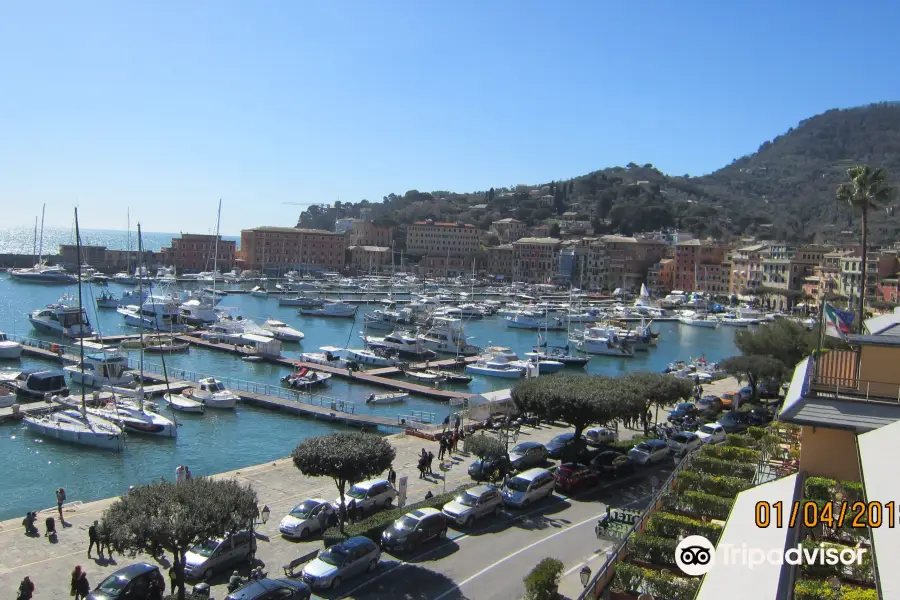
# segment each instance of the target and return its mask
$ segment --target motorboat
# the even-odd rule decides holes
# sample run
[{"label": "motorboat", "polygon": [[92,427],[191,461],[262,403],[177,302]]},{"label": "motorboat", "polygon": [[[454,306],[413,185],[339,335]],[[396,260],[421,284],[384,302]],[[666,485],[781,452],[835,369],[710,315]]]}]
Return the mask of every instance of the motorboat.
[{"label": "motorboat", "polygon": [[164,400],[173,411],[188,413],[200,414],[204,413],[205,409],[204,403],[181,394],[165,394],[163,397]]},{"label": "motorboat", "polygon": [[535,347],[535,352],[531,353],[526,353],[526,356],[534,356],[540,360],[551,360],[561,362],[567,367],[585,367],[590,360],[590,356],[582,356],[570,354],[568,346],[548,346],[546,345]]},{"label": "motorboat", "polygon": [[128,357],[115,351],[105,351],[85,355],[81,364],[66,366],[63,370],[68,373],[72,382],[89,387],[99,388],[105,386],[127,386],[134,383],[134,377],[128,372],[129,368]]},{"label": "motorboat", "polygon": [[635,351],[634,347],[621,339],[612,328],[605,327],[594,327],[587,329],[581,339],[575,338],[571,340],[575,342],[578,350],[591,354],[628,358],[633,357]]},{"label": "motorboat", "polygon": [[485,354],[497,357],[502,357],[508,361],[514,360],[518,359],[517,353],[508,347],[502,346],[490,346],[485,349]]},{"label": "motorboat", "polygon": [[571,311],[566,313],[562,318],[565,321],[572,323],[591,323],[603,320],[607,315],[602,310],[592,308],[582,312],[577,312]]},{"label": "motorboat", "polygon": [[472,382],[472,377],[463,373],[459,373],[445,370],[432,370],[430,369],[425,371],[426,374],[430,374],[442,378],[442,381],[451,384],[468,384]]},{"label": "motorboat", "polygon": [[300,360],[307,363],[318,364],[344,369],[348,368],[348,361],[342,355],[345,349],[333,346],[324,346],[319,348],[319,352],[307,352],[301,353]]},{"label": "motorboat", "polygon": [[303,340],[305,336],[302,332],[289,326],[285,323],[281,321],[273,319],[267,319],[261,329],[269,331],[274,338],[282,341],[295,342],[299,342]]},{"label": "motorboat", "polygon": [[422,334],[417,336],[424,348],[435,352],[463,356],[475,356],[481,351],[478,347],[467,342],[462,320],[450,317],[434,316],[431,322],[431,327]]},{"label": "motorboat", "polygon": [[512,364],[502,356],[490,355],[480,357],[477,361],[466,366],[465,371],[469,373],[492,377],[511,379],[519,379],[526,375],[526,368],[516,364]]},{"label": "motorboat", "polygon": [[348,349],[344,350],[348,359],[359,364],[363,364],[382,367],[396,366],[400,361],[397,357],[382,349]]},{"label": "motorboat", "polygon": [[321,307],[313,308],[300,308],[299,315],[338,318],[355,318],[359,306],[337,301],[325,301]]},{"label": "motorboat", "polygon": [[0,359],[12,360],[20,358],[24,350],[23,344],[19,342],[12,340],[4,333],[0,331]]},{"label": "motorboat", "polygon": [[726,326],[739,327],[743,328],[752,325],[756,325],[760,323],[760,319],[746,317],[742,313],[739,312],[735,313],[726,313],[719,316],[719,321],[721,325]]},{"label": "motorboat", "polygon": [[78,282],[78,277],[66,272],[59,266],[50,266],[42,261],[31,268],[17,269],[10,269],[9,272],[10,277],[18,281],[27,282],[49,284],[70,284]]},{"label": "motorboat", "polygon": [[409,393],[401,391],[396,392],[377,394],[372,394],[366,398],[366,404],[393,404],[403,402],[409,397]]},{"label": "motorboat", "polygon": [[719,321],[715,316],[711,315],[705,316],[693,311],[684,311],[678,316],[678,321],[683,324],[696,327],[715,328],[719,325]]},{"label": "motorboat", "polygon": [[561,318],[543,317],[534,312],[528,311],[520,311],[513,315],[505,317],[507,327],[534,330],[560,330],[566,328]]},{"label": "motorboat", "polygon": [[32,369],[18,373],[14,378],[4,381],[7,385],[15,391],[17,397],[26,401],[38,401],[54,396],[67,395],[69,391],[64,374],[55,371]]},{"label": "motorboat", "polygon": [[29,321],[34,328],[42,332],[57,336],[62,336],[75,339],[94,336],[94,332],[91,328],[86,311],[80,307],[62,303],[48,305],[42,309],[34,311],[28,316]]},{"label": "motorboat", "polygon": [[213,377],[199,380],[199,387],[185,390],[182,394],[185,397],[199,401],[209,408],[217,408],[228,409],[235,408],[236,404],[240,399],[238,395],[228,390],[224,384],[219,380]]},{"label": "motorboat", "polygon": [[395,331],[383,337],[364,336],[363,338],[367,345],[374,348],[383,348],[389,351],[394,351],[398,353],[401,358],[408,358],[422,360],[428,360],[432,359],[437,355],[434,351],[426,349],[423,344],[415,335],[400,331]]},{"label": "motorboat", "polygon": [[269,330],[259,326],[251,320],[240,317],[232,318],[228,315],[219,319],[215,324],[208,327],[206,331],[201,334],[202,338],[207,340],[236,345],[242,345],[246,343],[245,335],[254,335],[271,338],[274,338],[273,332]]},{"label": "motorboat", "polygon": [[40,416],[30,416],[23,419],[28,430],[44,438],[119,452],[124,450],[125,433],[118,425],[106,419],[90,414],[83,410],[68,409]]},{"label": "motorboat", "polygon": [[560,361],[549,359],[543,359],[538,356],[538,353],[530,352],[525,354],[527,359],[519,362],[537,364],[538,364],[538,372],[540,375],[556,373],[562,370],[566,365]]},{"label": "motorboat", "polygon": [[444,376],[438,373],[431,371],[423,371],[405,370],[403,373],[404,377],[427,383],[441,382],[445,380]]},{"label": "motorboat", "polygon": [[376,310],[369,314],[364,314],[364,329],[381,330],[391,331],[398,327],[412,327],[415,321],[412,309],[405,308],[399,311],[385,310]]},{"label": "motorboat", "polygon": [[[87,414],[102,418],[117,425],[126,432],[172,438],[177,437],[177,424],[170,419],[144,406],[140,399],[123,398],[119,399],[114,397],[95,408],[85,408]],[[76,406],[65,399],[59,399],[59,403]],[[98,395],[95,391],[95,400]]]},{"label": "motorboat", "polygon": [[255,297],[264,298],[268,297],[268,291],[265,287],[261,286],[256,286],[250,290],[250,296]]},{"label": "motorboat", "polygon": [[308,389],[313,387],[327,384],[332,376],[331,374],[312,370],[308,368],[304,367],[297,372],[285,376],[281,378],[282,383],[286,383],[290,387],[294,389]]},{"label": "motorboat", "polygon": [[119,307],[120,300],[111,293],[104,290],[96,299],[96,304],[98,309],[114,309]]},{"label": "motorboat", "polygon": [[290,297],[282,296],[278,298],[278,305],[302,308],[321,308],[325,302],[325,300],[321,298],[315,298],[301,294]]},{"label": "motorboat", "polygon": [[219,316],[216,307],[219,297],[214,295],[201,294],[197,297],[192,297],[179,305],[179,314],[181,322],[195,326],[203,326],[218,322]]},{"label": "motorboat", "polygon": [[116,310],[124,317],[125,325],[164,332],[184,332],[190,328],[181,322],[179,303],[171,297],[150,295],[140,306],[133,305],[121,306]]}]

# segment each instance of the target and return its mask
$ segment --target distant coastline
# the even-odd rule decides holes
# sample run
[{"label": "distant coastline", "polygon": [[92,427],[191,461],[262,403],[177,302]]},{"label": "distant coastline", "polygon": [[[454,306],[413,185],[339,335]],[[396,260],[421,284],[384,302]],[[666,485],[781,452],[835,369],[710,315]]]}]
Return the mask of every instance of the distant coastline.
[{"label": "distant coastline", "polygon": [[[34,229],[25,227],[11,227],[9,228],[0,228],[0,254],[32,255],[34,251]],[[121,230],[87,229],[80,229],[82,244],[86,246],[104,246],[109,249],[118,250],[126,250],[129,246],[129,235],[127,231]],[[61,244],[74,244],[74,231],[70,228],[45,228],[43,234],[43,255],[56,255]],[[159,251],[161,247],[170,245],[172,238],[179,237],[181,233],[150,232],[142,231],[142,244],[145,250]],[[132,231],[130,237],[131,250],[137,248],[136,231]],[[236,241],[240,248],[240,237],[223,235],[223,239]],[[190,233],[210,233],[205,231],[190,231]]]}]

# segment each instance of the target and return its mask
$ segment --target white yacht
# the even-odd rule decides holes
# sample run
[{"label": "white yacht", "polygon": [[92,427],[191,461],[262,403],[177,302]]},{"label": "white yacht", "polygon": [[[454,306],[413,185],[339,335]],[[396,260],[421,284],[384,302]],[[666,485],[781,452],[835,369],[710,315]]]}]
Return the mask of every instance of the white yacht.
[{"label": "white yacht", "polygon": [[136,327],[167,332],[183,332],[189,328],[180,321],[179,303],[171,297],[151,295],[139,306],[134,305],[120,306],[117,310],[124,318],[126,325]]},{"label": "white yacht", "polygon": [[510,361],[518,360],[518,354],[509,347],[501,346],[489,346],[484,350],[486,354],[496,357],[499,356],[504,358],[505,360]]},{"label": "white yacht", "polygon": [[264,298],[268,297],[268,291],[262,286],[256,286],[250,290],[250,296]]},{"label": "white yacht", "polygon": [[[112,399],[96,408],[85,408],[86,412],[90,415],[102,418],[117,425],[126,432],[172,438],[177,437],[177,424],[170,419],[145,406],[141,398],[122,397]],[[139,394],[143,392],[133,391]],[[64,400],[59,401],[66,404]]]},{"label": "white yacht", "polygon": [[338,301],[325,301],[321,307],[315,308],[300,308],[299,315],[326,317],[339,318],[355,318],[359,306]]},{"label": "white yacht", "polygon": [[577,350],[591,354],[629,358],[634,356],[635,350],[633,346],[624,341],[619,338],[614,330],[604,326],[587,328],[584,333],[582,339],[574,338],[570,341],[575,341]]},{"label": "white yacht", "polygon": [[219,341],[225,343],[240,345],[245,345],[247,341],[244,335],[252,335],[273,338],[273,333],[269,330],[259,326],[251,320],[240,317],[232,318],[230,316],[221,317],[214,325],[210,325],[205,332],[200,335],[203,339]]},{"label": "white yacht", "polygon": [[400,362],[396,355],[392,355],[388,352],[381,349],[348,349],[344,350],[348,359],[361,364],[383,367],[396,366]]},{"label": "white yacht", "polygon": [[77,339],[77,338],[90,337],[94,335],[86,311],[76,306],[60,303],[48,305],[44,308],[32,312],[28,318],[33,327],[38,330],[53,335]]},{"label": "white yacht", "polygon": [[115,351],[105,351],[91,354],[85,354],[83,364],[66,366],[63,370],[68,373],[71,381],[89,387],[99,388],[105,386],[127,386],[134,383],[134,377],[128,372],[129,368],[128,357]]},{"label": "white yacht", "polygon": [[200,414],[204,413],[205,405],[201,402],[185,396],[182,394],[165,394],[163,398],[171,410],[180,412]]},{"label": "white yacht", "polygon": [[369,314],[364,315],[364,328],[371,330],[379,330],[390,331],[398,327],[409,327],[413,326],[415,321],[412,309],[407,308],[398,311],[388,310],[376,310]]},{"label": "white yacht", "polygon": [[423,343],[413,334],[408,333],[401,331],[396,331],[382,337],[362,336],[367,345],[374,348],[383,348],[389,351],[395,351],[399,354],[401,358],[410,358],[422,360],[428,360],[436,356],[435,352],[425,348]]},{"label": "white yacht", "polygon": [[305,336],[302,332],[289,326],[285,323],[281,321],[273,319],[267,319],[261,328],[271,333],[275,339],[290,342],[299,342],[303,340]]},{"label": "white yacht", "polygon": [[104,290],[96,299],[97,308],[103,309],[112,308],[116,308],[119,306],[120,300],[110,293]]},{"label": "white yacht", "polygon": [[44,438],[120,452],[124,449],[125,432],[117,425],[103,418],[88,413],[84,410],[68,409],[41,416],[30,416],[23,419],[27,428],[34,433]]},{"label": "white yacht", "polygon": [[371,394],[367,397],[366,402],[368,404],[391,404],[403,402],[409,397],[409,392],[398,391],[396,392],[392,392],[380,394]]},{"label": "white yacht", "polygon": [[462,320],[448,317],[434,316],[431,327],[418,337],[425,348],[440,353],[467,356],[474,356],[480,353],[480,348],[467,342]]},{"label": "white yacht", "polygon": [[301,361],[314,364],[318,364],[345,369],[348,367],[348,361],[341,355],[345,352],[343,348],[332,346],[324,346],[319,348],[319,352],[307,352],[301,353]]},{"label": "white yacht", "polygon": [[321,298],[315,298],[311,296],[300,294],[293,296],[285,296],[283,295],[278,298],[278,306],[289,306],[301,308],[319,308],[324,304],[325,300]]},{"label": "white yacht", "polygon": [[196,400],[203,403],[206,407],[228,409],[235,408],[236,404],[240,399],[238,395],[228,390],[222,382],[215,378],[212,377],[199,380],[199,387],[186,390],[182,395],[190,399]]},{"label": "white yacht", "polygon": [[0,359],[12,360],[20,358],[23,352],[23,345],[17,341],[11,340],[8,338],[7,334],[0,332]]},{"label": "white yacht", "polygon": [[566,328],[561,319],[550,317],[543,317],[534,312],[528,311],[521,311],[505,318],[507,327],[534,330],[560,330]]},{"label": "white yacht", "polygon": [[477,361],[466,366],[465,371],[472,374],[511,379],[518,379],[524,376],[538,376],[537,365],[531,364],[527,367],[520,363],[512,363],[502,356],[491,354],[480,357]]},{"label": "white yacht", "polygon": [[220,296],[203,292],[198,294],[192,293],[179,307],[180,321],[189,325],[203,326],[215,323],[219,317],[216,307],[220,300]]},{"label": "white yacht", "polygon": [[42,262],[31,268],[19,269],[10,269],[9,272],[10,277],[19,281],[26,282],[54,284],[69,284],[78,282],[77,277],[64,271],[60,266],[49,266]]},{"label": "white yacht", "polygon": [[678,318],[679,322],[686,325],[698,327],[715,328],[719,325],[719,320],[714,316],[705,316],[693,311],[685,310],[687,311],[682,311]]}]

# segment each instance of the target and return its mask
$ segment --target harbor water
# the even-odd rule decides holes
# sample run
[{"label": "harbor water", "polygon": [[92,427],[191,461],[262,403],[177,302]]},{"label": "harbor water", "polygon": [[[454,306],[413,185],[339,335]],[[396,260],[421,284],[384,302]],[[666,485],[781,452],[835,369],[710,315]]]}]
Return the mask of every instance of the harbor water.
[{"label": "harbor water", "polygon": [[[0,425],[0,455],[4,456],[3,485],[0,489],[0,519],[14,518],[55,504],[54,489],[65,486],[70,500],[90,501],[120,494],[132,485],[174,476],[176,466],[186,463],[196,475],[211,474],[258,464],[286,456],[303,438],[328,432],[341,426],[240,404],[236,411],[210,410],[204,415],[178,415],[181,425],[177,439],[151,439],[129,434],[125,451],[121,455],[38,439],[20,424]],[[586,368],[587,373],[613,376],[636,370],[661,371],[672,362],[702,356],[714,361],[736,354],[733,327],[708,329],[663,322],[652,325],[661,335],[659,346],[629,359],[594,356]],[[306,333],[302,344],[284,343],[284,354],[292,358],[325,345],[363,347],[359,335],[363,314],[379,308],[378,304],[362,305],[355,321],[299,316],[296,309],[278,306],[276,295],[261,299],[244,293],[226,296],[219,305],[260,324],[267,318],[279,319]],[[77,287],[35,285],[13,281],[0,274],[0,331],[65,344],[33,330],[26,317],[29,312],[56,301],[64,294],[77,295]],[[289,369],[266,363],[250,363],[230,354],[192,347],[188,353],[165,356],[166,367],[217,376],[227,382],[234,379],[277,385]],[[403,405],[375,406],[364,403],[370,393],[387,391],[333,377],[321,395],[355,403],[354,411],[396,418],[420,410],[439,423],[450,411],[448,403],[412,395]],[[537,343],[537,332],[506,327],[502,315],[466,322],[466,333],[473,344],[509,346],[521,356]],[[134,334],[115,310],[95,310],[101,287],[84,285],[82,295],[92,323],[103,335]],[[475,393],[510,387],[512,380],[476,377],[469,386],[446,386],[459,391]],[[60,368],[56,365],[30,357],[1,363],[2,369]],[[550,345],[566,343],[566,331],[550,331],[545,335]],[[110,283],[107,289],[119,298],[125,288]],[[159,355],[146,355],[145,362],[160,364]],[[131,367],[137,367],[138,354],[131,352]],[[154,293],[163,291],[154,284]]]}]

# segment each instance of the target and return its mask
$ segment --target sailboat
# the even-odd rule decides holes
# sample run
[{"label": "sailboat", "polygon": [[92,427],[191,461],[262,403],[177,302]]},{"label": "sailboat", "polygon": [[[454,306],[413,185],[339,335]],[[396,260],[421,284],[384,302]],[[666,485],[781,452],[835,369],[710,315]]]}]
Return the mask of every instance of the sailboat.
[{"label": "sailboat", "polygon": [[[84,388],[82,388],[80,410],[72,408],[41,416],[25,417],[23,421],[28,429],[43,437],[61,441],[115,451],[123,451],[125,434],[119,426],[103,418],[88,413]],[[75,212],[76,245],[78,261],[78,294],[79,308],[82,308],[81,267],[81,243],[76,207]],[[82,366],[84,363],[84,346],[79,344]]]},{"label": "sailboat", "polygon": [[45,209],[47,205],[44,204],[42,209],[40,235],[40,245],[38,245],[37,239],[37,220],[35,223],[35,237],[36,263],[32,268],[14,269],[9,269],[9,274],[11,278],[25,282],[43,283],[52,284],[68,284],[76,282],[76,277],[66,272],[59,266],[48,266],[43,259],[43,236]]}]

